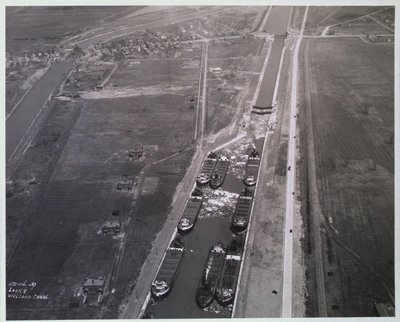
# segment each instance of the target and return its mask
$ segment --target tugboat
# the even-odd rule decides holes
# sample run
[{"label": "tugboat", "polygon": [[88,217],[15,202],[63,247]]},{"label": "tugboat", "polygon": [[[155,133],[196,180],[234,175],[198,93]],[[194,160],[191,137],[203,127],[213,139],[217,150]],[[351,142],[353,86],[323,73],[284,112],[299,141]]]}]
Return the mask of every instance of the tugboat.
[{"label": "tugboat", "polygon": [[215,153],[211,152],[206,158],[205,160],[202,168],[199,175],[197,177],[196,182],[200,185],[204,185],[208,183],[209,183],[212,174],[214,169],[217,162],[217,156]]},{"label": "tugboat", "polygon": [[210,186],[212,189],[216,189],[222,185],[226,175],[229,165],[229,160],[225,157],[220,157],[218,160],[210,180]]},{"label": "tugboat", "polygon": [[237,202],[234,214],[232,220],[231,225],[231,229],[235,232],[242,232],[247,228],[250,214],[253,200],[253,192],[251,189],[246,187],[240,194]]},{"label": "tugboat", "polygon": [[202,277],[200,281],[196,295],[196,301],[199,307],[203,309],[210,305],[214,300],[216,288],[218,284],[221,274],[225,258],[226,252],[224,248],[222,243],[218,243],[211,248],[209,254],[203,273]]},{"label": "tugboat", "polygon": [[239,275],[242,249],[244,245],[244,238],[236,238],[230,243],[225,259],[220,280],[216,290],[216,298],[219,304],[226,306],[232,303],[234,299]]},{"label": "tugboat", "polygon": [[189,199],[183,212],[180,220],[178,224],[178,229],[180,233],[188,232],[192,229],[197,219],[198,214],[201,208],[203,201],[203,194],[201,190],[197,186],[189,198]]},{"label": "tugboat", "polygon": [[257,151],[253,148],[252,152],[249,155],[246,167],[244,182],[247,186],[252,186],[256,184],[257,177],[260,163],[260,157],[258,151]]},{"label": "tugboat", "polygon": [[151,287],[151,291],[153,298],[158,299],[162,298],[167,296],[171,288],[184,252],[184,247],[183,243],[178,235],[175,239],[170,245],[165,254],[161,264],[154,280]]}]

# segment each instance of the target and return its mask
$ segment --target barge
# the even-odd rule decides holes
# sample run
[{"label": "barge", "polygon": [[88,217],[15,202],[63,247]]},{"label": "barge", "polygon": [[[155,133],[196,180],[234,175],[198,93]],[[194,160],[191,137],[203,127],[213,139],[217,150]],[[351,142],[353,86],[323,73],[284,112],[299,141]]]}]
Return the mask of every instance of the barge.
[{"label": "barge", "polygon": [[202,205],[203,201],[203,194],[200,189],[196,188],[192,193],[187,203],[183,212],[180,220],[177,227],[180,233],[188,232],[192,229],[196,221]]},{"label": "barge", "polygon": [[215,153],[211,152],[206,158],[204,162],[201,170],[199,175],[197,176],[196,181],[199,185],[203,185],[208,184],[211,178],[211,176],[217,163],[217,156]]},{"label": "barge", "polygon": [[248,186],[252,186],[256,184],[257,177],[260,163],[260,156],[258,151],[257,151],[253,148],[252,152],[249,155],[246,165],[245,175],[244,179],[244,183]]},{"label": "barge", "polygon": [[184,246],[182,242],[178,236],[170,245],[165,253],[161,264],[154,280],[151,287],[151,293],[154,299],[159,299],[167,296],[172,286],[182,258],[184,251]]},{"label": "barge", "polygon": [[203,273],[202,277],[200,281],[196,295],[196,301],[199,307],[203,309],[210,305],[213,301],[215,297],[215,292],[221,275],[226,254],[225,250],[222,243],[216,243],[210,250],[206,264]]},{"label": "barge", "polygon": [[242,232],[247,228],[251,211],[253,199],[253,191],[249,188],[245,188],[240,194],[237,201],[236,206],[233,217],[232,216],[231,229],[235,232]]},{"label": "barge", "polygon": [[216,189],[222,185],[228,170],[229,166],[229,160],[225,157],[220,157],[218,160],[210,180],[210,186],[212,189]]},{"label": "barge", "polygon": [[222,270],[221,277],[216,290],[216,298],[219,304],[223,306],[226,306],[232,303],[234,299],[236,293],[236,289],[238,281],[242,255],[242,250],[244,243],[244,239],[241,237],[233,240],[228,248],[228,250],[224,262]]}]

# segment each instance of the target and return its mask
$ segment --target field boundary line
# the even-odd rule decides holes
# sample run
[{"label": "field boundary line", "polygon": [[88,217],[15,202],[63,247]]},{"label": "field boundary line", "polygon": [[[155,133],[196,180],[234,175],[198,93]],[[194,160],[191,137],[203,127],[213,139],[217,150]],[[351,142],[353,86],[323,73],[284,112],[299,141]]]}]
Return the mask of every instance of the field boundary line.
[{"label": "field boundary line", "polygon": [[207,80],[207,76],[208,68],[207,64],[208,54],[208,40],[205,40],[205,51],[204,64],[203,68],[204,68],[203,78],[203,82],[202,103],[202,107],[201,128],[201,137],[203,137],[206,129],[207,114],[206,113],[206,102],[207,96],[206,98]]},{"label": "field boundary line", "polygon": [[367,17],[372,20],[376,23],[388,30],[392,32],[393,34],[394,32],[395,31],[391,29],[380,22],[375,18],[370,15]]},{"label": "field boundary line", "polygon": [[199,118],[200,104],[201,86],[202,75],[203,61],[203,52],[200,60],[199,77],[199,81],[197,97],[196,111],[195,118],[195,124],[194,139],[197,140],[198,136],[198,126]]},{"label": "field boundary line", "polygon": [[341,8],[343,7],[341,6],[340,6],[334,10],[321,20],[317,25],[320,25],[321,24],[331,16],[335,13]]},{"label": "field boundary line", "polygon": [[108,76],[104,79],[100,85],[100,86],[104,87],[105,85],[109,80],[116,70],[118,66],[116,62],[114,62],[114,66],[113,68],[110,72]]}]

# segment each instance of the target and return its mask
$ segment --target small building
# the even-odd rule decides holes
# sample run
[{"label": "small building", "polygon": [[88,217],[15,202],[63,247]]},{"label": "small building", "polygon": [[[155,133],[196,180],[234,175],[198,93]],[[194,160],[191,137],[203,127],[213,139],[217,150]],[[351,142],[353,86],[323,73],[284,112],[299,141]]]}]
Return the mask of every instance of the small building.
[{"label": "small building", "polygon": [[222,73],[222,68],[218,67],[211,67],[210,69],[210,73],[211,72],[218,75]]},{"label": "small building", "polygon": [[83,285],[83,292],[87,294],[100,293],[102,294],[104,290],[105,284],[105,282],[104,277],[97,277],[95,278],[85,278]]},{"label": "small building", "polygon": [[135,161],[137,161],[141,159],[143,155],[144,152],[143,147],[135,147],[133,150],[129,150],[128,155],[129,159]]},{"label": "small building", "polygon": [[118,191],[125,190],[131,191],[133,188],[133,187],[135,184],[134,180],[132,178],[128,178],[125,174],[124,176],[122,176],[117,185],[117,189]]},{"label": "small building", "polygon": [[102,233],[105,234],[119,234],[121,230],[121,222],[118,220],[114,220],[116,221],[106,221],[103,226],[102,229]]}]

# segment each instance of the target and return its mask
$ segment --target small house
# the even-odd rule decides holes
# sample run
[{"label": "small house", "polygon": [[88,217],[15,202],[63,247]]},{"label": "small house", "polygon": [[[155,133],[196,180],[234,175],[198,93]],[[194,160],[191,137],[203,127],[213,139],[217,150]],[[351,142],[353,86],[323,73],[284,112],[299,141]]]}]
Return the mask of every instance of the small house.
[{"label": "small house", "polygon": [[87,294],[100,293],[102,294],[104,290],[105,284],[105,282],[104,277],[97,277],[95,278],[85,278],[83,285],[83,292]]},{"label": "small house", "polygon": [[103,226],[102,229],[102,233],[105,234],[119,234],[121,230],[121,222],[118,220],[114,220],[116,221],[106,221]]}]

